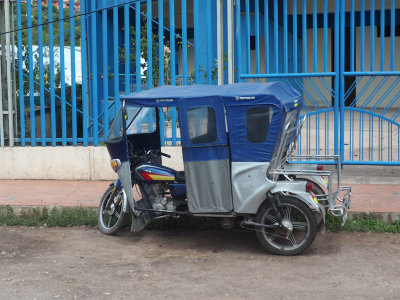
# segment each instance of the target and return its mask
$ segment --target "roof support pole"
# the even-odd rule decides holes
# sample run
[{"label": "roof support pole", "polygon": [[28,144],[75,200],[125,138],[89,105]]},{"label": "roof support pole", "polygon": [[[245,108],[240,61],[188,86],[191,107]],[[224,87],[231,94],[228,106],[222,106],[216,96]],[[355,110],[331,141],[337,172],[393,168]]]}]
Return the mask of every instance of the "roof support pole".
[{"label": "roof support pole", "polygon": [[233,34],[234,30],[233,13],[233,0],[227,0],[227,40],[228,46],[227,44],[228,52],[228,83],[230,84],[234,83],[234,72],[233,68],[234,64],[234,51]]},{"label": "roof support pole", "polygon": [[[3,66],[2,59],[3,58],[1,55],[0,60],[0,147],[4,147],[4,131],[3,112],[3,101],[2,88],[3,90],[2,84],[3,80],[2,73],[2,64]],[[3,19],[2,15],[4,12],[4,10],[0,1],[0,32],[4,31],[3,30],[3,23],[2,25]],[[3,48],[3,37],[1,35],[0,44]]]},{"label": "roof support pole", "polygon": [[220,85],[224,84],[224,75],[223,48],[223,0],[217,0],[217,55],[218,77],[218,85]]}]

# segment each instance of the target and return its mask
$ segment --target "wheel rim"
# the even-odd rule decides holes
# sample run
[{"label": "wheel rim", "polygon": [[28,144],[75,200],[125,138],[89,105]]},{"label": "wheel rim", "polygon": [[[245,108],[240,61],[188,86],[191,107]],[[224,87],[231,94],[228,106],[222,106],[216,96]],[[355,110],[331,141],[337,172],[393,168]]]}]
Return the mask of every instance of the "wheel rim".
[{"label": "wheel rim", "polygon": [[[123,191],[119,191],[114,197],[111,197],[112,193],[111,189],[110,192],[106,195],[105,200],[102,205],[101,207],[100,216],[100,221],[103,227],[110,229],[114,228],[117,224],[120,218],[121,218],[123,198]],[[106,209],[109,203],[110,204],[110,208],[111,209],[107,210]]]},{"label": "wheel rim", "polygon": [[[300,208],[292,204],[286,203],[281,205],[284,213],[283,217],[291,221],[293,225],[293,231],[287,236],[287,230],[283,228],[276,228],[272,229],[266,228],[261,229],[263,236],[268,243],[275,248],[287,251],[294,250],[301,247],[306,242],[310,232],[310,221],[304,212]],[[271,225],[278,225],[276,214],[271,206],[264,214],[261,220],[262,224]]]}]

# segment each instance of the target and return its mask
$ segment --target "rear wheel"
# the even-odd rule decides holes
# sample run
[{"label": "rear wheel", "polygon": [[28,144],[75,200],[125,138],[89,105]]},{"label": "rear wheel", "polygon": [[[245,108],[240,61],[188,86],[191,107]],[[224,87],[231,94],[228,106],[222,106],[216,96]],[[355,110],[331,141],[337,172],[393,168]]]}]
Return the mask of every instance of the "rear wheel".
[{"label": "rear wheel", "polygon": [[115,234],[124,226],[127,216],[127,214],[122,211],[123,200],[124,194],[122,189],[118,190],[113,194],[114,185],[112,185],[106,190],[101,199],[98,212],[98,226],[101,232],[105,234],[111,235]]},{"label": "rear wheel", "polygon": [[[283,218],[290,221],[293,226],[293,230],[291,231],[283,227],[267,228],[261,226],[257,232],[257,236],[263,246],[269,251],[274,254],[283,255],[295,255],[299,254],[305,250],[311,245],[315,238],[317,230],[317,224],[312,210],[303,202],[291,196],[285,196],[280,198],[281,199],[283,214]],[[277,216],[270,201],[266,201],[260,208],[256,216],[256,222],[266,225],[278,225]]]}]

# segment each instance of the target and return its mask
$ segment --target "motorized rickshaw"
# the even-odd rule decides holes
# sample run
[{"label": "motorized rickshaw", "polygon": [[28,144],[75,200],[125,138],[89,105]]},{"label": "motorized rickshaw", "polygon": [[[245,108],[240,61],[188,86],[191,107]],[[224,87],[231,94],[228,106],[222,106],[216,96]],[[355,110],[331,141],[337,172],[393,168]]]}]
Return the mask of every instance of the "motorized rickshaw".
[{"label": "motorized rickshaw", "polygon": [[[111,184],[101,199],[98,216],[100,230],[106,234],[116,234],[125,223],[127,215],[131,214],[131,231],[140,231],[154,219],[187,215],[220,218],[224,227],[231,227],[236,219],[243,228],[255,230],[262,245],[272,253],[284,255],[299,254],[311,245],[319,228],[324,228],[325,215],[328,211],[345,221],[350,203],[351,188],[338,185],[338,191],[333,191],[330,173],[316,166],[290,162],[299,130],[299,120],[302,104],[302,97],[297,91],[280,82],[260,84],[241,83],[219,86],[192,85],[188,86],[164,86],[131,94],[121,98],[122,105],[111,126],[105,142],[111,158],[111,166],[118,175],[118,180]],[[170,157],[161,151],[160,125],[173,107],[177,111],[182,148],[184,171],[177,171],[161,165],[161,156]],[[310,160],[310,157],[297,157],[296,160]]]}]

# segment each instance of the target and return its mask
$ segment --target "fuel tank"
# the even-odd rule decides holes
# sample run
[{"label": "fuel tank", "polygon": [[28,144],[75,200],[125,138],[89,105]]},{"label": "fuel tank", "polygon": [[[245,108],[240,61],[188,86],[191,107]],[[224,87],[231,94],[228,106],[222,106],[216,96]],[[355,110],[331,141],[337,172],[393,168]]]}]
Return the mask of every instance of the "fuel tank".
[{"label": "fuel tank", "polygon": [[151,165],[149,164],[142,164],[137,166],[135,170],[136,174],[141,180],[150,181],[163,181],[174,182],[176,177],[176,171],[170,168],[162,166]]}]

